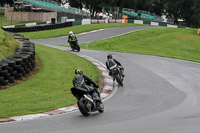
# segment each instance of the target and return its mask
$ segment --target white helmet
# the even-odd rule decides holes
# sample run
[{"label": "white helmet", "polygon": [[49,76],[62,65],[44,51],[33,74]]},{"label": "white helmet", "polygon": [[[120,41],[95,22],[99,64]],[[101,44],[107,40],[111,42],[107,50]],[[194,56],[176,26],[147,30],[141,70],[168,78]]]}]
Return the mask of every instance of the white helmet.
[{"label": "white helmet", "polygon": [[72,35],[74,33],[71,31],[70,30],[69,35]]}]

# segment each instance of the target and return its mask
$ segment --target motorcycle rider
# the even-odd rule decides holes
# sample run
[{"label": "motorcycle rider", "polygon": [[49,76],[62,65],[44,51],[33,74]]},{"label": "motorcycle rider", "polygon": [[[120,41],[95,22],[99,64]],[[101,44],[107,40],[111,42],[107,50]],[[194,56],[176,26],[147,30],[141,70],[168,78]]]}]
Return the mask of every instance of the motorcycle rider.
[{"label": "motorcycle rider", "polygon": [[106,66],[109,71],[109,75],[113,77],[112,70],[113,69],[116,67],[119,67],[121,71],[122,76],[124,77],[125,76],[124,73],[124,69],[121,64],[120,62],[119,62],[115,59],[113,59],[112,54],[108,54],[107,57]]},{"label": "motorcycle rider", "polygon": [[74,87],[78,86],[86,89],[90,92],[92,92],[92,96],[93,100],[100,100],[101,102],[100,97],[100,93],[98,85],[96,85],[94,81],[87,76],[83,74],[83,73],[82,69],[78,68],[75,70],[75,76],[73,80],[73,83]]},{"label": "motorcycle rider", "polygon": [[[71,31],[69,32],[68,41],[70,45],[76,45],[77,42],[77,37],[73,34],[73,32]],[[73,47],[72,47],[73,48]],[[72,49],[73,50],[73,49]]]}]

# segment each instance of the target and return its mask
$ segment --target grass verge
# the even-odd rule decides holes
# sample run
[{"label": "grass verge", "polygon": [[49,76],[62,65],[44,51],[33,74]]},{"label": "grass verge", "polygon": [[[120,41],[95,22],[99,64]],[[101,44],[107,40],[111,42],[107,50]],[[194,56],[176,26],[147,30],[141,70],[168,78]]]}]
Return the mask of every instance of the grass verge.
[{"label": "grass verge", "polygon": [[9,56],[14,54],[18,46],[19,46],[17,41],[15,40],[13,36],[7,33],[1,29],[0,30],[0,60],[1,60]]},{"label": "grass verge", "polygon": [[175,58],[192,61],[199,62],[200,62],[200,36],[197,35],[197,30],[195,29],[183,29],[165,28],[162,28],[158,29],[148,29],[131,33],[113,38],[94,42],[90,43],[80,44],[81,48],[92,49],[108,51],[113,51],[122,52],[133,53],[151,55],[157,56],[161,56]]},{"label": "grass verge", "polygon": [[97,68],[88,61],[84,59],[70,53],[63,51],[58,50],[37,44],[36,45],[36,53],[39,58],[40,62],[41,62],[42,68],[37,74],[25,82],[16,85],[4,90],[0,90],[0,118],[7,118],[13,116],[17,116],[42,112],[47,111],[66,106],[75,104],[76,102],[75,98],[72,95],[70,89],[72,86],[72,80],[74,76],[74,72],[75,68],[79,67],[83,69],[85,74],[91,77],[97,84],[99,76]]},{"label": "grass verge", "polygon": [[[142,25],[130,23],[109,23],[107,24],[95,24],[81,25],[70,27],[63,28],[51,30],[40,31],[34,32],[24,32],[19,34],[22,34],[30,39],[40,39],[51,38],[64,36],[68,36],[69,32],[69,31],[73,31],[75,35],[76,34],[81,33],[94,30],[108,28],[120,27],[135,26],[140,26]],[[141,26],[145,26],[146,25],[144,25]]]}]

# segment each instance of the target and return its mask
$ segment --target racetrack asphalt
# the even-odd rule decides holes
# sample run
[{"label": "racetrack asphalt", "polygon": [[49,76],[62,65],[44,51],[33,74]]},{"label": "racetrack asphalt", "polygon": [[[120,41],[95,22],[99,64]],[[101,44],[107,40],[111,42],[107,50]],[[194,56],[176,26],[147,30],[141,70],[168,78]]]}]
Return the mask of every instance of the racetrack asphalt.
[{"label": "racetrack asphalt", "polygon": [[[104,102],[105,109],[105,113],[94,113],[89,117],[82,116],[79,111],[67,114],[63,114],[46,118],[33,120],[7,123],[0,124],[0,131],[3,133],[9,133],[13,132],[18,133],[80,133],[78,132],[87,133],[94,132],[98,133],[102,132],[109,133],[122,133],[120,132],[132,133],[199,133],[200,129],[200,64],[198,63],[168,58],[152,56],[124,53],[91,50],[81,49],[81,53],[91,57],[105,64],[107,54],[111,53],[117,60],[121,62],[125,69],[125,76],[124,87],[119,88],[114,96],[108,100]],[[120,34],[143,29],[148,27],[120,27],[122,28],[107,29],[77,36],[79,40],[79,43],[94,41],[93,39],[96,38],[100,40]],[[32,40],[35,42],[42,44],[54,44],[59,41],[57,44],[66,44],[66,37],[41,40]],[[50,45],[50,46],[68,51],[70,51],[70,48],[55,46]],[[80,41],[82,37],[84,41]]]}]

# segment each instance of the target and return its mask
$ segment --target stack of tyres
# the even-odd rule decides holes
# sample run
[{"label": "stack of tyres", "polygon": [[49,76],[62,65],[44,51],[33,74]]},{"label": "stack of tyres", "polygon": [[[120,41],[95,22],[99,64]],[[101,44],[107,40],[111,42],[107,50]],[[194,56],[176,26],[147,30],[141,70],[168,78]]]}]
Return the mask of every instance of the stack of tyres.
[{"label": "stack of tyres", "polygon": [[0,84],[4,86],[4,85],[8,85],[9,82],[8,79],[10,75],[9,71],[8,73],[8,68],[9,68],[7,63],[1,61],[0,64]]},{"label": "stack of tyres", "polygon": [[35,66],[35,47],[34,43],[30,42],[29,43],[29,39],[24,37],[24,36],[18,34],[14,34],[15,38],[15,39],[19,41],[21,45],[20,46],[16,51],[14,55],[10,56],[5,59],[2,59],[0,62],[0,85],[3,86],[7,85],[10,83],[14,83],[15,79],[23,79],[21,78],[32,71]]},{"label": "stack of tyres", "polygon": [[22,75],[23,76],[21,72],[22,70],[22,66],[23,60],[22,59],[18,59],[14,58],[11,56],[6,59],[13,61],[14,63],[15,61],[15,66],[13,68],[13,75],[15,78],[16,79],[22,79]]}]

